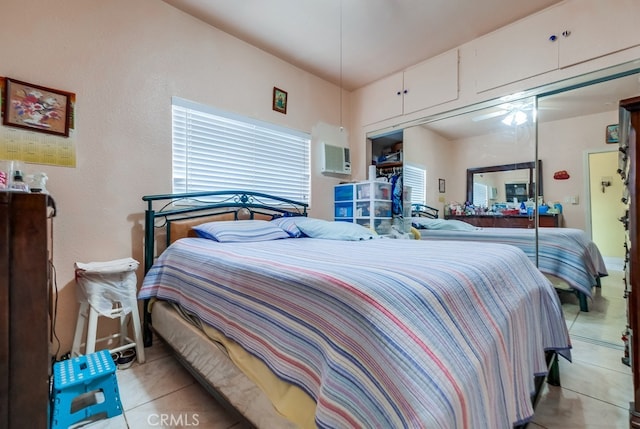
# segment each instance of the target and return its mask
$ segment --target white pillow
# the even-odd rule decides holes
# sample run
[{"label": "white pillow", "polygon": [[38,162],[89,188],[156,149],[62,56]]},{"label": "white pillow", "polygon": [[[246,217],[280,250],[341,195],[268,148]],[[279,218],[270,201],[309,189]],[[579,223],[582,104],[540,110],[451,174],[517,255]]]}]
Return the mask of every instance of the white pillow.
[{"label": "white pillow", "polygon": [[328,221],[320,219],[310,218],[296,218],[296,224],[301,231],[307,236],[313,238],[317,238],[348,241],[368,240],[379,237],[375,232],[363,226],[354,223],[338,221]]},{"label": "white pillow", "polygon": [[466,222],[453,219],[451,220],[439,219],[435,219],[420,217],[412,217],[412,225],[416,228],[420,229],[443,230],[450,230],[465,231],[474,230],[478,229],[478,228]]},{"label": "white pillow", "polygon": [[276,225],[264,220],[241,220],[237,221],[222,221],[206,223],[193,227],[199,237],[215,240],[221,242],[248,242],[265,241],[285,238],[289,238],[289,234]]},{"label": "white pillow", "polygon": [[288,233],[289,236],[293,238],[299,238],[302,234],[296,223],[296,219],[303,218],[298,216],[290,216],[288,217],[282,217],[274,219],[270,221],[272,224],[276,225]]}]

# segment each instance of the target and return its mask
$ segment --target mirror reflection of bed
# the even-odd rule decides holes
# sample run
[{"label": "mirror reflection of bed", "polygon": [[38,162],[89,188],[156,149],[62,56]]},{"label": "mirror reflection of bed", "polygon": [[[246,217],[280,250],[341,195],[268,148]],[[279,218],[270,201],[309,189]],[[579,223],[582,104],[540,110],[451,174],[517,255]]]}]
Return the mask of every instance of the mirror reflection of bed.
[{"label": "mirror reflection of bed", "polygon": [[[621,224],[612,220],[622,216],[622,203],[614,198],[608,188],[602,194],[602,186],[595,186],[610,175],[617,182],[615,167],[600,167],[601,154],[612,152],[617,153],[617,146],[605,143],[605,127],[618,121],[617,101],[639,93],[638,75],[621,73],[608,80],[605,72],[597,75],[559,84],[547,93],[510,102],[482,104],[412,124],[403,130],[405,161],[424,165],[427,171],[427,187],[435,188],[438,178],[446,178],[447,190],[445,195],[427,191],[427,205],[440,209],[441,217],[446,217],[446,207],[452,204],[462,207],[474,199],[467,192],[466,170],[480,167],[529,162],[536,157],[545,164],[540,179],[544,186],[543,192],[535,192],[536,196],[528,205],[542,202],[549,209],[544,216],[536,216],[540,226],[558,226],[582,231],[586,239],[599,249],[606,264],[616,269],[621,269],[623,256],[623,230]],[[537,104],[537,124],[531,127],[528,122],[507,126],[502,121],[509,114],[520,110],[527,116]],[[488,186],[487,197],[496,196],[496,201],[507,199],[501,183],[495,186]],[[550,277],[559,290],[575,290],[561,278]],[[570,172],[570,179],[562,180],[554,179],[554,173],[563,170]],[[469,224],[479,225],[487,220],[468,217]],[[526,149],[522,143],[528,139],[536,140]],[[535,217],[524,226],[535,228]],[[535,247],[535,234],[528,245]],[[614,169],[607,174],[602,172],[602,168]],[[524,184],[526,180],[518,179],[511,182]],[[557,205],[562,214],[555,214]],[[562,91],[563,86],[574,89]],[[593,286],[599,285],[595,277]],[[601,203],[604,196],[610,199]]]},{"label": "mirror reflection of bed", "polygon": [[508,221],[510,216],[499,215],[457,216],[446,219],[434,219],[422,215],[421,210],[414,210],[412,224],[417,230],[422,240],[436,241],[440,240],[470,242],[470,244],[488,242],[508,244],[520,248],[543,273],[549,276],[556,287],[576,294],[579,300],[581,311],[588,311],[588,299],[591,295],[593,286],[600,287],[600,278],[609,274],[597,245],[586,236],[583,230],[571,228],[545,227],[536,228],[516,227],[483,227],[475,226],[467,220],[470,216],[474,219]]}]

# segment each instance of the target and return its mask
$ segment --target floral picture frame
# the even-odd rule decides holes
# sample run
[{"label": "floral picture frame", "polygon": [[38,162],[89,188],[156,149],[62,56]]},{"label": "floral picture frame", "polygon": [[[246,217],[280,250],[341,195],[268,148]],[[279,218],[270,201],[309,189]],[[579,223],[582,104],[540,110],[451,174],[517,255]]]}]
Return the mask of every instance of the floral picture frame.
[{"label": "floral picture frame", "polygon": [[2,108],[3,114],[3,125],[27,129],[32,131],[69,137],[72,93],[58,90],[5,77]]},{"label": "floral picture frame", "polygon": [[273,91],[273,101],[272,108],[276,111],[285,114],[287,113],[287,101],[288,93],[285,91],[274,86]]}]

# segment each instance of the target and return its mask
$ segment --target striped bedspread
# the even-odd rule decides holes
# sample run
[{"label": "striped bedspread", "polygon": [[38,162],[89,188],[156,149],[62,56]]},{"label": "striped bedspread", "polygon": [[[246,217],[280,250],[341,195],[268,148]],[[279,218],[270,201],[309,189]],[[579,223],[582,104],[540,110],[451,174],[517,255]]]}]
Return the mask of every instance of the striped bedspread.
[{"label": "striped bedspread", "polygon": [[[588,296],[592,296],[592,288],[595,284],[596,278],[608,275],[601,253],[595,244],[587,239],[583,231],[579,229],[567,228],[539,228],[538,251],[538,260],[539,268],[543,273],[553,275],[563,280],[571,287],[583,293]],[[483,242],[493,242],[513,245],[518,247],[524,251],[535,264],[536,257],[535,230],[522,228],[479,228],[472,230],[442,230],[420,229],[422,239],[429,240],[449,240]]]},{"label": "striped bedspread", "polygon": [[470,246],[454,242],[378,239],[363,241],[341,241],[301,238],[248,243],[221,243],[196,237],[179,240],[162,254],[144,279],[139,299],[155,297],[179,303],[262,359],[279,376],[302,387],[317,401],[316,422],[320,428],[511,428],[513,423],[527,421],[533,414],[530,395],[534,388],[534,374],[546,373],[544,350],[556,349],[570,359],[570,342],[557,295],[548,280],[530,262],[527,256],[517,247],[486,243]]}]

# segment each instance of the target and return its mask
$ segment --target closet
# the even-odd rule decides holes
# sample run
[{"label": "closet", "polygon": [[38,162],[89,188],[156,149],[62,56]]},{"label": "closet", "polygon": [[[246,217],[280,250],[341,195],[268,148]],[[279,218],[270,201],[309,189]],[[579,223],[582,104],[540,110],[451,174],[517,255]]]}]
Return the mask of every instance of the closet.
[{"label": "closet", "polygon": [[52,199],[45,194],[0,191],[0,428],[48,428],[49,371],[51,363],[49,347],[49,276],[51,218],[55,213]]},{"label": "closet", "polygon": [[[371,140],[371,165],[375,165],[375,180],[388,182],[391,186],[391,193],[393,225],[397,231],[407,233],[410,229],[411,207],[411,200],[410,189],[404,184],[404,170],[403,131],[393,133],[376,138]],[[368,180],[374,180],[373,175],[374,168],[371,166]]]}]

